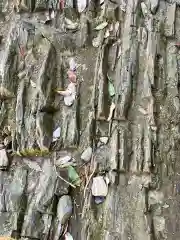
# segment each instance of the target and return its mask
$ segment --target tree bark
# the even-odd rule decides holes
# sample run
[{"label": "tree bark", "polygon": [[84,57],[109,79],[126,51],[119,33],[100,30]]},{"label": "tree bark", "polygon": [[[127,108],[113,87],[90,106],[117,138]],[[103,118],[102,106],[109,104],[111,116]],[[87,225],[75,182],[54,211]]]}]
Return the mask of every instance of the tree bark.
[{"label": "tree bark", "polygon": [[[19,6],[20,13],[13,12],[15,2],[1,1],[0,8],[5,17],[1,17],[0,86],[0,142],[0,235],[22,239],[62,239],[67,230],[75,240],[135,240],[180,239],[178,210],[180,187],[179,168],[180,143],[179,130],[179,72],[180,20],[179,1],[139,0],[108,1],[101,6],[96,1],[89,1],[83,13],[78,13],[78,9],[66,8],[63,13],[56,15],[56,28],[53,22],[49,26],[44,25],[46,6],[45,1],[29,1],[27,8],[33,3],[33,13]],[[77,67],[77,98],[71,107],[65,106],[62,96],[56,95],[56,89],[65,89],[68,84],[67,72],[69,57],[74,57]],[[108,182],[108,193],[103,203],[97,205],[90,189],[95,176],[104,176]],[[80,176],[81,184],[74,189],[75,184],[68,176],[68,167],[64,164],[72,165]],[[22,57],[18,43],[22,38],[23,31],[28,37],[24,45],[25,53]],[[60,127],[60,136],[57,141],[52,142],[53,131]],[[116,105],[111,120],[107,121],[112,102]],[[110,97],[108,90],[109,80],[114,88],[115,94]],[[82,160],[81,155],[88,148],[91,156]],[[61,164],[64,156],[70,156],[71,162]]]}]

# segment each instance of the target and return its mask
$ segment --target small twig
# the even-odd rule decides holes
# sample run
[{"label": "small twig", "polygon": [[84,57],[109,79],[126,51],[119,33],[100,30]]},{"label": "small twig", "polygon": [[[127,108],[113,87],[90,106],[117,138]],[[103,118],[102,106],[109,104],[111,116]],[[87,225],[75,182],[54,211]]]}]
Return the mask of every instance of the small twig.
[{"label": "small twig", "polygon": [[57,175],[59,178],[71,186],[71,187],[76,188],[76,186],[66,180],[62,177],[58,175]]},{"label": "small twig", "polygon": [[[89,184],[91,180],[91,179],[93,176],[96,170],[97,165],[98,164],[94,161],[94,167],[92,172],[88,180],[84,189],[84,196],[85,198],[86,191]],[[94,157],[93,155],[93,161],[94,159],[95,161]]]},{"label": "small twig", "polygon": [[63,237],[67,232],[68,226],[68,222],[65,227],[64,231],[62,235]]},{"label": "small twig", "polygon": [[87,182],[88,178],[87,165],[85,165],[85,172],[86,184]]},{"label": "small twig", "polygon": [[85,164],[87,163],[83,163],[80,167],[79,165],[79,169],[87,165]]},{"label": "small twig", "polygon": [[86,186],[88,179],[88,168],[87,170],[88,166],[86,164],[84,169],[85,177],[85,186]]},{"label": "small twig", "polygon": [[82,209],[81,218],[83,218],[85,213],[86,208],[87,210],[87,205],[88,197],[90,196],[87,195],[84,201],[84,204]]}]

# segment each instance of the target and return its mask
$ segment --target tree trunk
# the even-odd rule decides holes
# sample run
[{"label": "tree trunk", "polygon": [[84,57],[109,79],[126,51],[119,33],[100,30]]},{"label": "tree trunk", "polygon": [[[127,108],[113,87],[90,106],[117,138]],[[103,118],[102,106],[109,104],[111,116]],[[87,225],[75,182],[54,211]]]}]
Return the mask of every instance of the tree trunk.
[{"label": "tree trunk", "polygon": [[[0,9],[5,14],[1,17],[0,86],[0,180],[0,235],[20,239],[40,239],[53,240],[64,239],[66,232],[70,233],[74,240],[154,240],[166,239],[173,240],[180,238],[178,205],[180,190],[179,164],[180,148],[179,119],[179,94],[180,14],[179,1],[137,0],[104,1],[103,5],[95,1],[88,1],[87,7],[80,14],[77,3],[76,9],[68,7],[58,13],[50,25],[44,24],[45,19],[46,1],[30,1],[20,6],[18,1],[1,1]],[[75,61],[78,82],[76,86],[77,96],[72,106],[66,106],[62,97],[54,91],[59,88],[65,89],[68,84],[67,74],[69,59],[73,57]],[[92,184],[95,176],[103,176],[109,191],[103,202],[96,204],[97,197],[92,196]],[[80,187],[69,174],[73,169],[67,166],[73,166],[79,175]],[[53,132],[60,126],[60,137],[53,141]],[[63,156],[69,156],[70,162],[62,164]],[[115,106],[110,121],[107,121],[112,106]],[[33,3],[33,14],[30,7]],[[111,92],[108,90],[111,83]],[[18,6],[19,11],[14,6]],[[71,19],[72,23],[66,19]]]}]

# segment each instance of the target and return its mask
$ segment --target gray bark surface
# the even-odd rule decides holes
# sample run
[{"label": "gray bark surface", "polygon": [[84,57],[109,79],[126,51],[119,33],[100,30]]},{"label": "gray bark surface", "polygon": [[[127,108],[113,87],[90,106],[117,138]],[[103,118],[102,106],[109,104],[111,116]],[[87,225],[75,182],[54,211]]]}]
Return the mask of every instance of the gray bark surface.
[{"label": "gray bark surface", "polygon": [[[104,1],[104,8],[100,7],[100,2],[78,0],[76,7],[87,5],[86,9],[80,13],[72,7],[72,2],[68,1],[63,13],[58,11],[52,25],[44,25],[46,6],[46,1],[16,1],[0,0],[0,172],[0,236],[9,236],[23,240],[53,240],[64,239],[63,234],[67,231],[72,235],[74,240],[178,240],[180,236],[179,196],[180,192],[180,143],[179,116],[180,104],[179,100],[180,76],[180,0],[175,0],[124,0]],[[77,64],[77,97],[72,107],[65,106],[63,98],[55,93],[55,89],[67,87],[68,81],[67,74],[69,57],[74,57]],[[107,196],[102,204],[95,204],[91,188],[95,176],[103,176],[109,180]],[[115,89],[114,101],[116,106],[113,117],[110,121],[100,120],[101,117],[108,118],[111,102],[108,92],[108,75],[111,79]],[[73,188],[75,183],[70,181],[66,165],[72,164],[79,175],[81,182],[80,186]],[[59,127],[61,128],[60,139],[52,144],[53,131]],[[68,155],[72,158],[70,163],[62,162],[62,158]],[[24,57],[20,55],[19,46],[26,46]],[[94,29],[103,22],[107,22],[107,26],[99,30]],[[65,17],[77,24],[70,24]]]}]

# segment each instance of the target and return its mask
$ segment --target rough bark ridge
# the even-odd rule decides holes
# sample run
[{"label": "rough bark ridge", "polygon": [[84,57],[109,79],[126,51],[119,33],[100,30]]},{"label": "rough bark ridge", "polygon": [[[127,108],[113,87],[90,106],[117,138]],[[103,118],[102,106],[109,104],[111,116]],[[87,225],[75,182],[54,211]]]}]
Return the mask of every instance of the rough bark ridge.
[{"label": "rough bark ridge", "polygon": [[[179,86],[180,5],[180,0],[127,0],[105,1],[103,9],[97,1],[90,1],[85,11],[79,14],[71,7],[65,8],[65,16],[77,24],[69,23],[63,14],[58,13],[52,26],[45,25],[40,22],[44,19],[45,1],[19,1],[13,1],[1,0],[0,33],[0,134],[1,139],[0,162],[0,235],[16,237],[22,239],[59,239],[65,230],[68,222],[68,230],[75,240],[136,240],[179,239],[179,195],[180,189],[178,172],[180,168],[178,160],[180,155],[179,140]],[[64,105],[63,99],[55,94],[54,89],[59,87],[63,88],[68,82],[66,74],[69,56],[74,56],[78,65],[77,71],[78,79],[78,96],[74,105],[69,108]],[[74,189],[56,175],[58,174],[69,182],[66,168],[58,167],[58,157],[70,154],[75,158],[74,164],[81,178],[81,187]],[[102,175],[109,179],[108,192],[106,199],[101,205],[95,205],[91,192],[92,178],[87,185],[87,181],[94,169],[94,176]],[[116,106],[113,119],[109,122],[98,119],[102,116],[108,116],[110,106],[107,75],[111,78],[115,88],[115,102]],[[90,163],[83,164],[80,157],[83,151],[91,145],[93,151]],[[57,142],[52,144],[52,133],[59,125],[61,129],[61,137]],[[98,25],[106,21],[107,23],[95,30]]]}]

